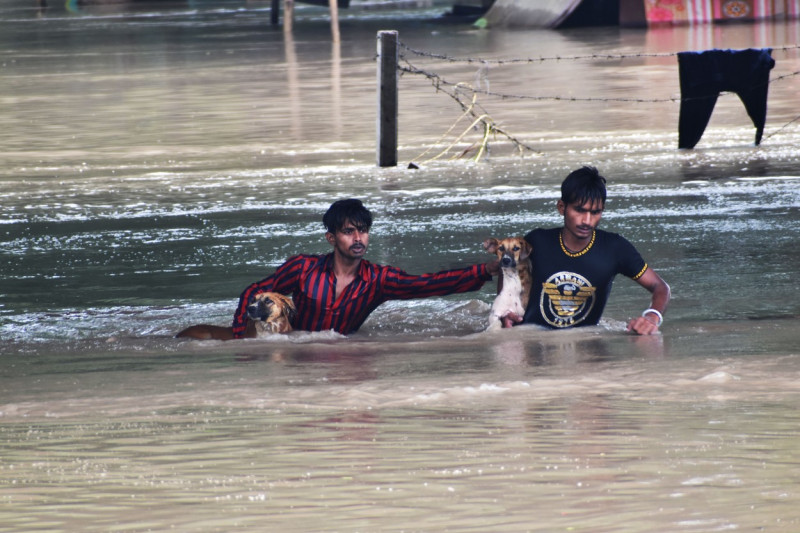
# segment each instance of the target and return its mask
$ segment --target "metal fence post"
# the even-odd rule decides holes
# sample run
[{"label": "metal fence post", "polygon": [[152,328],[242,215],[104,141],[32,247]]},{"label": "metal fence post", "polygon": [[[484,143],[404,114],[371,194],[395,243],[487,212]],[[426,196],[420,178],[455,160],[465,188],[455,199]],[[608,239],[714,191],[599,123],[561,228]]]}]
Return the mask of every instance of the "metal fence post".
[{"label": "metal fence post", "polygon": [[378,137],[377,150],[377,163],[379,167],[397,166],[398,118],[398,31],[378,31],[377,51],[378,55],[378,68],[377,72],[378,94],[377,132]]}]

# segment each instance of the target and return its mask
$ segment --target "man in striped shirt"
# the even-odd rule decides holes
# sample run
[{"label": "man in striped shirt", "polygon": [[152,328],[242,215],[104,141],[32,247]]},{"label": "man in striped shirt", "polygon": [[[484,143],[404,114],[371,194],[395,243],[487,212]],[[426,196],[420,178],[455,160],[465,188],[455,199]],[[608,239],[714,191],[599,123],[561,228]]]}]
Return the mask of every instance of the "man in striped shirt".
[{"label": "man in striped shirt", "polygon": [[301,254],[291,257],[270,276],[247,287],[241,295],[230,328],[213,327],[207,332],[210,337],[222,340],[256,336],[255,329],[248,326],[247,307],[260,292],[291,294],[297,311],[292,325],[295,330],[316,331],[333,330],[344,335],[356,332],[372,311],[385,301],[440,296],[477,290],[501,271],[498,260],[465,268],[420,275],[411,275],[396,267],[374,264],[364,259],[368,246],[372,215],[357,198],[334,202],[322,218],[327,231],[325,237],[333,249],[331,253],[320,255]]}]

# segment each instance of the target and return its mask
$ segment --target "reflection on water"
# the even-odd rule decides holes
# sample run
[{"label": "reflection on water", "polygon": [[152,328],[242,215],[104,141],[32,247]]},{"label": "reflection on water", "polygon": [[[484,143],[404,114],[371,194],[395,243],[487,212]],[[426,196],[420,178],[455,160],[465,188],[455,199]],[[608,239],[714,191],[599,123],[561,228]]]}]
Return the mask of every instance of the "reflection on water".
[{"label": "reflection on water", "polygon": [[[5,2],[0,9],[0,145],[0,262],[0,435],[0,530],[97,531],[378,530],[583,531],[796,531],[800,517],[796,491],[798,406],[797,299],[791,295],[798,262],[798,141],[796,84],[798,25],[786,23],[642,30],[486,31],[412,12],[341,12],[342,42],[332,46],[325,11],[299,7],[292,32],[269,25],[265,2],[209,2],[177,9],[143,3],[122,15],[117,7],[87,8],[76,16],[55,5],[36,19],[33,2]],[[369,258],[419,273],[488,260],[480,244],[488,235],[510,235],[557,224],[557,186],[569,170],[586,163],[599,166],[612,185],[603,227],[626,235],[673,287],[673,300],[661,336],[640,339],[624,333],[625,322],[649,303],[640,286],[619,278],[600,327],[556,333],[532,327],[484,333],[494,285],[469,295],[384,304],[353,337],[309,333],[232,343],[181,341],[171,335],[196,322],[227,323],[239,291],[296,252],[324,252],[320,215],[334,197],[360,196],[376,214]],[[486,162],[440,161],[416,170],[375,168],[375,34],[392,26],[412,48],[461,57],[572,57],[604,52],[634,56],[623,60],[575,60],[489,67],[485,72],[492,91],[535,96],[599,97],[595,102],[480,98],[491,118],[543,153],[520,158],[496,141]],[[675,52],[694,48],[775,47],[776,67],[764,144],[754,148],[752,127],[737,98],[722,96],[697,150],[677,151],[678,82]],[[408,162],[439,139],[463,112],[425,78],[401,77],[400,160]],[[476,65],[414,58],[419,65],[457,82],[474,80]],[[626,98],[660,100],[652,103],[618,102]]]},{"label": "reflection on water", "polygon": [[[9,417],[0,427],[6,447],[2,461],[4,524],[10,529],[104,530],[121,523],[128,529],[261,529],[266,519],[272,528],[291,531],[385,529],[411,530],[478,529],[505,531],[589,528],[594,531],[761,529],[792,530],[800,519],[795,494],[797,367],[797,359],[762,358],[758,361],[695,360],[678,372],[664,372],[676,361],[617,360],[616,364],[565,362],[556,367],[518,367],[513,378],[498,361],[495,369],[461,366],[467,359],[457,356],[437,367],[426,354],[405,353],[367,358],[314,351],[288,362],[251,361],[201,370],[184,365],[156,375],[156,396],[130,396],[130,383],[102,406],[73,397],[74,416],[65,414],[62,406],[48,416]],[[192,385],[196,377],[207,381],[202,392]],[[776,369],[786,373],[780,382],[774,379]],[[83,511],[64,514],[64,506]]]}]

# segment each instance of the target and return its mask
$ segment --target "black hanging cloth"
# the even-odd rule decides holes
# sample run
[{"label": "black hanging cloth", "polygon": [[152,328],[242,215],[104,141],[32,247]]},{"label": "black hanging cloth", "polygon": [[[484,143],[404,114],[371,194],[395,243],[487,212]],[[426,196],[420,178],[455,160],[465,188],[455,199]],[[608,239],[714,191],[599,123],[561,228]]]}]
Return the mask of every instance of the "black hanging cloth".
[{"label": "black hanging cloth", "polygon": [[770,71],[776,63],[771,56],[772,48],[760,49],[732,50],[710,50],[699,52],[682,52],[678,54],[681,95],[681,103],[679,119],[679,148],[693,148],[699,141],[708,123],[720,92],[733,92],[739,96],[756,129],[755,144],[760,144],[766,119],[767,97]]}]

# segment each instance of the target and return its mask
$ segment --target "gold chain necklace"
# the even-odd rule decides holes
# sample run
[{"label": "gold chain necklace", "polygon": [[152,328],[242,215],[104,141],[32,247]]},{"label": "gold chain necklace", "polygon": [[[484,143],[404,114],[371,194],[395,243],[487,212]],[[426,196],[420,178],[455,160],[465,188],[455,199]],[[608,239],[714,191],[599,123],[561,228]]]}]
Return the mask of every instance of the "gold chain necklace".
[{"label": "gold chain necklace", "polygon": [[576,258],[581,256],[588,252],[594,243],[595,241],[596,233],[597,232],[593,231],[591,239],[587,246],[582,250],[578,252],[570,252],[564,244],[563,239],[562,233],[560,230],[559,235],[559,241],[562,251],[568,256],[572,258]]}]

